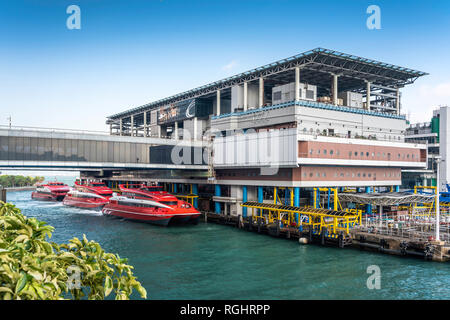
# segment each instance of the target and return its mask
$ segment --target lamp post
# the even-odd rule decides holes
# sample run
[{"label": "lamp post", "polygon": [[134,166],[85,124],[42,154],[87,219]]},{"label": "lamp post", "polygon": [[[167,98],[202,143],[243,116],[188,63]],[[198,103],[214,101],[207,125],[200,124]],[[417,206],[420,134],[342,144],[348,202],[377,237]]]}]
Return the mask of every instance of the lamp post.
[{"label": "lamp post", "polygon": [[436,165],[436,198],[435,202],[436,210],[436,233],[435,237],[436,241],[440,241],[440,197],[439,199],[440,191],[440,179],[439,175],[440,169],[441,156],[437,156],[435,157]]}]

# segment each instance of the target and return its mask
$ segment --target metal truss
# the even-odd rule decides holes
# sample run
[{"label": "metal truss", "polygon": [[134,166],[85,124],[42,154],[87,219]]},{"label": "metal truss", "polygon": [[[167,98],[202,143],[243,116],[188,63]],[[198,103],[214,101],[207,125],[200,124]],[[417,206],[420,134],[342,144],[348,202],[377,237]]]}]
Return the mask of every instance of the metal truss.
[{"label": "metal truss", "polygon": [[359,90],[364,87],[364,81],[369,81],[384,86],[398,88],[414,82],[418,77],[427,75],[427,73],[343,53],[322,48],[312,50],[260,67],[187,91],[107,117],[107,125],[118,119],[188,99],[203,97],[213,94],[218,90],[228,89],[234,86],[264,78],[266,83],[272,79],[281,82],[293,81],[294,75],[286,72],[298,67],[302,69],[301,80],[305,82],[323,87],[330,86],[331,74],[339,75],[342,80],[340,87],[344,90]]}]

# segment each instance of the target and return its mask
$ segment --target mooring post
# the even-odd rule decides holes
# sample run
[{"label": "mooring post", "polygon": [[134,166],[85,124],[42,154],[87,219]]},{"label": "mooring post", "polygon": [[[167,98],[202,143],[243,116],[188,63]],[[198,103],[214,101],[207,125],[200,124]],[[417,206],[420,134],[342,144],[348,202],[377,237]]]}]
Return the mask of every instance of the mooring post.
[{"label": "mooring post", "polygon": [[0,201],[6,202],[6,189],[2,187],[0,187]]}]

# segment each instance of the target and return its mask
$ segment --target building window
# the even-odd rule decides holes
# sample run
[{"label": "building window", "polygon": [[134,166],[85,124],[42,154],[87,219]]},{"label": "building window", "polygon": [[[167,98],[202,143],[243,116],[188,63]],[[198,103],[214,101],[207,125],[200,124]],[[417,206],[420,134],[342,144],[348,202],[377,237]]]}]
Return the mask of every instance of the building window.
[{"label": "building window", "polygon": [[334,150],[330,150],[330,155],[333,155],[334,152],[332,151]]},{"label": "building window", "polygon": [[369,152],[366,152],[366,156],[369,157]]},{"label": "building window", "polygon": [[281,100],[281,91],[276,91],[278,92],[274,92],[273,97],[274,100]]},{"label": "building window", "polygon": [[327,154],[327,150],[325,148],[323,153],[324,153],[325,156]]}]

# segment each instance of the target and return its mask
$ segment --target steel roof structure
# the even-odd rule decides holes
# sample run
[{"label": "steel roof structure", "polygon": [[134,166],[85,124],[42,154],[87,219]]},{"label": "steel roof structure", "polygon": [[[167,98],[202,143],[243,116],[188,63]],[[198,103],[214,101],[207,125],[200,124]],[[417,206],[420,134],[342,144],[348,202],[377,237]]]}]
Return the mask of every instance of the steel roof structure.
[{"label": "steel roof structure", "polygon": [[390,192],[386,193],[338,193],[339,201],[344,201],[356,203],[360,204],[385,205],[394,205],[416,203],[421,203],[433,201],[436,195],[417,194],[406,192]]},{"label": "steel roof structure", "polygon": [[[365,81],[369,81],[375,85],[386,86],[397,88],[413,83],[419,77],[427,75],[427,73],[390,64],[322,48],[318,48],[253,69],[206,85],[187,91],[112,115],[107,118],[108,124],[118,119],[129,116],[183,100],[200,97],[214,97],[217,90],[229,89],[233,86],[242,84],[246,82],[258,81],[263,76],[265,85],[275,85],[288,83],[294,81],[294,74],[286,72],[297,67],[301,68],[301,81],[318,86],[319,90],[329,90],[331,80],[333,74],[339,75],[339,88],[343,91],[354,91],[365,90]],[[224,92],[222,98],[231,93]]]},{"label": "steel roof structure", "polygon": [[300,207],[281,205],[275,204],[263,203],[248,201],[250,202],[245,202],[241,204],[241,206],[251,208],[255,208],[274,211],[287,212],[318,215],[330,217],[344,217],[355,216],[355,214],[353,213],[342,211],[337,211],[326,209],[316,208]]}]

